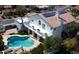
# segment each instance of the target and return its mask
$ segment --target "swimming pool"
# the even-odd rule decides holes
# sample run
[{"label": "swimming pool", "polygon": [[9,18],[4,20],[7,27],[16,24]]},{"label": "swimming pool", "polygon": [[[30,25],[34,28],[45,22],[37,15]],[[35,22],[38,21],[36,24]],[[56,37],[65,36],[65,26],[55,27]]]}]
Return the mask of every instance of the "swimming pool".
[{"label": "swimming pool", "polygon": [[17,47],[21,46],[26,47],[30,47],[34,45],[34,42],[31,37],[25,36],[22,37],[18,36],[12,36],[7,39],[8,40],[8,44],[6,44],[10,47]]}]

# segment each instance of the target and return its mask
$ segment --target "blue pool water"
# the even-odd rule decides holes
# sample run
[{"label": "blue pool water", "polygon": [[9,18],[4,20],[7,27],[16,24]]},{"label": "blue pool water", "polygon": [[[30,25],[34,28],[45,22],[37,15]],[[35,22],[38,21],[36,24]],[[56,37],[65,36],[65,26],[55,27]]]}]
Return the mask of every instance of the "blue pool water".
[{"label": "blue pool water", "polygon": [[25,37],[13,36],[9,38],[8,39],[8,46],[11,47],[17,47],[21,46],[28,47],[32,46],[34,44],[34,40],[33,42],[32,38],[25,36]]}]

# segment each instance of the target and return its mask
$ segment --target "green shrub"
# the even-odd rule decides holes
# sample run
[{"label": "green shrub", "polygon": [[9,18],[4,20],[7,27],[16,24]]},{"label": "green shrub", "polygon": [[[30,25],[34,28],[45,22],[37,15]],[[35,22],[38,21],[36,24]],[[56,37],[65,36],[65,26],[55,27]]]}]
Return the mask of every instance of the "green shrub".
[{"label": "green shrub", "polygon": [[3,38],[0,34],[0,40],[1,42]]},{"label": "green shrub", "polygon": [[13,15],[14,18],[17,18],[17,15]]},{"label": "green shrub", "polygon": [[3,40],[3,38],[0,34],[0,46],[2,46],[4,44],[2,40]]},{"label": "green shrub", "polygon": [[24,32],[20,32],[17,34],[21,35],[25,35],[25,33]]},{"label": "green shrub", "polygon": [[11,33],[8,35],[12,35],[16,33]]}]

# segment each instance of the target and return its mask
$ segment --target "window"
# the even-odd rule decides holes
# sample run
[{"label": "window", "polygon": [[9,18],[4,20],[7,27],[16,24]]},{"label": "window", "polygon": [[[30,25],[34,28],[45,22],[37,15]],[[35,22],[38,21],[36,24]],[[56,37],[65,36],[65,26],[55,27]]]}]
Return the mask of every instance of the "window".
[{"label": "window", "polygon": [[32,21],[33,23],[33,20]]},{"label": "window", "polygon": [[50,30],[52,30],[52,27],[50,27]]},{"label": "window", "polygon": [[0,30],[3,30],[3,27],[1,27]]},{"label": "window", "polygon": [[42,28],[45,29],[45,24],[42,24]]},{"label": "window", "polygon": [[39,19],[39,25],[41,25],[41,21]]},{"label": "window", "polygon": [[56,28],[53,29],[56,30]]}]

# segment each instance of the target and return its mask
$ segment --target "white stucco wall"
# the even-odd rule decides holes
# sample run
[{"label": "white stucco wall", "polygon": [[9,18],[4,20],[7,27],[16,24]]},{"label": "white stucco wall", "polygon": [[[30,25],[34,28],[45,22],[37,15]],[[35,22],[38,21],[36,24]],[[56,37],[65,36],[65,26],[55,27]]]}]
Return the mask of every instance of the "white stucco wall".
[{"label": "white stucco wall", "polygon": [[[46,34],[49,36],[53,35],[54,36],[61,37],[62,27],[61,26],[56,28],[57,29],[53,29],[53,26],[51,30],[51,26],[44,20],[40,17],[36,16],[34,16],[28,19],[31,21],[28,23],[33,24],[38,27],[39,27],[40,30],[43,30],[48,33]],[[17,21],[15,21],[16,26],[17,26],[19,32],[21,29],[21,23],[20,23]],[[45,29],[42,28],[42,24],[45,24]],[[39,25],[39,19],[41,21],[41,25]],[[32,20],[33,20],[33,21],[32,22]]]},{"label": "white stucco wall", "polygon": [[21,29],[21,24],[19,22],[15,21],[15,25],[17,26],[19,32]]},{"label": "white stucco wall", "polygon": [[15,24],[17,27],[18,31],[21,31],[22,30],[21,25],[22,27],[22,21],[23,19],[24,24],[26,21],[26,24],[29,20],[28,17],[22,17],[22,20],[21,21],[21,17],[17,17],[19,18],[15,18]]},{"label": "white stucco wall", "polygon": [[[29,23],[34,24],[37,26],[42,30],[43,28],[42,29],[42,24],[45,24],[45,29],[43,29],[49,33],[48,35],[51,36],[49,35],[53,34],[53,27],[51,30],[51,27],[46,21],[41,18],[40,19],[37,15],[38,18],[32,18],[31,22]],[[41,25],[39,25],[39,19],[41,21]],[[32,22],[32,20],[33,20],[33,21]]]}]

